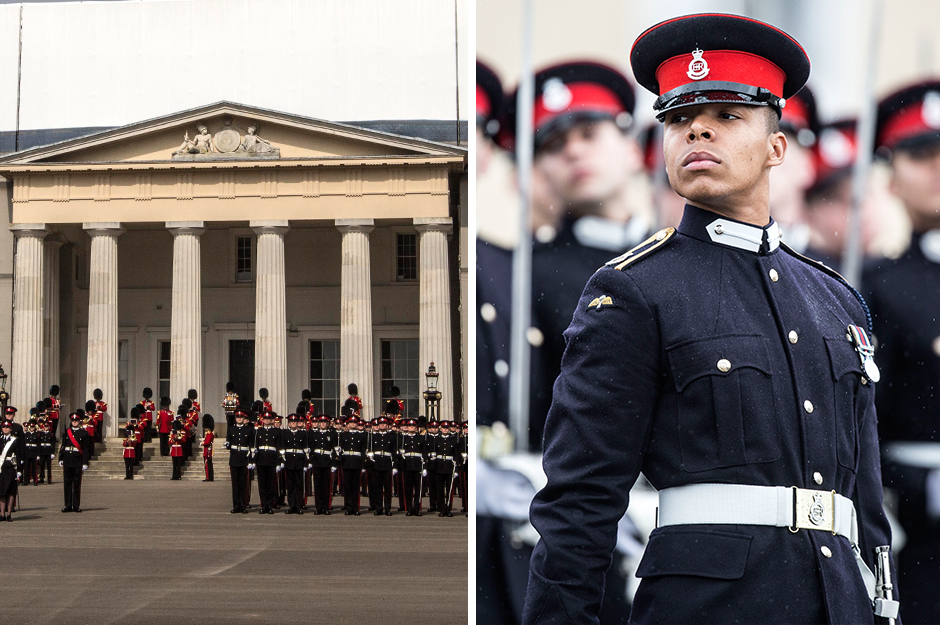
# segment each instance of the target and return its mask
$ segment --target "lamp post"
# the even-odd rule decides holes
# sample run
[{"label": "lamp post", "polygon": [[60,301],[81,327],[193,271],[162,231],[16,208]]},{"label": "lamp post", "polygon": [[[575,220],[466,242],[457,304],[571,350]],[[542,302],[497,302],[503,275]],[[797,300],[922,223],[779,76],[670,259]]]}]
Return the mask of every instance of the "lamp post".
[{"label": "lamp post", "polygon": [[0,413],[5,417],[8,400],[10,396],[5,389],[6,382],[8,377],[0,364]]},{"label": "lamp post", "polygon": [[426,373],[427,390],[423,394],[425,402],[425,410],[428,421],[439,421],[440,417],[440,403],[442,396],[441,392],[437,390],[438,379],[439,375],[432,361]]}]

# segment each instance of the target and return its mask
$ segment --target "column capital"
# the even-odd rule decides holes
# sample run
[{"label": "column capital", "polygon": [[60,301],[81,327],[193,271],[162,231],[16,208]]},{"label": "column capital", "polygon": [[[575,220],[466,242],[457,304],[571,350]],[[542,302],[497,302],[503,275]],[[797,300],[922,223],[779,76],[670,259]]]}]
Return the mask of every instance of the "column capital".
[{"label": "column capital", "polygon": [[274,234],[282,236],[288,230],[289,226],[288,220],[251,220],[249,225],[255,233],[255,234],[259,236],[263,234]]},{"label": "column capital", "polygon": [[16,238],[30,237],[33,238],[44,238],[52,231],[45,223],[21,223],[19,224],[11,224],[10,229]]},{"label": "column capital", "polygon": [[452,218],[448,217],[442,218],[413,218],[414,227],[420,232],[438,232],[451,233],[453,229],[453,223]]},{"label": "column capital", "polygon": [[81,227],[92,237],[104,236],[117,238],[125,231],[120,222],[84,222]]},{"label": "column capital", "polygon": [[165,222],[165,227],[169,230],[173,236],[184,235],[200,236],[204,231],[204,221],[176,221],[174,222]]},{"label": "column capital", "polygon": [[361,218],[357,219],[334,219],[335,226],[343,233],[355,232],[370,233],[374,227],[374,219],[368,218]]}]

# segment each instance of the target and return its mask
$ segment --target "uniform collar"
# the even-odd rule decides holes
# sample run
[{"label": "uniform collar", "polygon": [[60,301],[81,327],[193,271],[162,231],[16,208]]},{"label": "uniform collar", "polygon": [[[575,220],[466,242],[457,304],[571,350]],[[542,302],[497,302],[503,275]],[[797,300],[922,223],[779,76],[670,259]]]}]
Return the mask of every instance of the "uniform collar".
[{"label": "uniform collar", "polygon": [[763,228],[721,216],[716,213],[686,204],[683,217],[678,229],[681,233],[703,241],[764,255],[772,253],[778,249],[782,236],[779,225],[771,218],[770,223]]},{"label": "uniform collar", "polygon": [[640,243],[647,235],[651,226],[647,220],[639,217],[632,217],[627,223],[612,220],[597,216],[588,215],[573,221],[568,227],[574,237],[580,245],[612,252],[619,252],[633,247]]},{"label": "uniform collar", "polygon": [[933,229],[921,234],[914,235],[914,238],[919,247],[921,252],[925,258],[934,263],[940,263],[940,229]]}]

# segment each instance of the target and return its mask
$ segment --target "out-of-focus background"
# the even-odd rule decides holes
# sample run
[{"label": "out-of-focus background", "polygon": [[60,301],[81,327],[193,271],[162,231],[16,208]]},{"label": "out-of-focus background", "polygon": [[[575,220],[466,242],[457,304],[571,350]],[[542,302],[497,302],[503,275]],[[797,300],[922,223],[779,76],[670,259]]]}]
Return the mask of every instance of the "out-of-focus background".
[{"label": "out-of-focus background", "polygon": [[[532,29],[532,59],[535,70],[555,63],[575,59],[597,60],[612,65],[632,79],[628,56],[635,38],[648,27],[675,16],[703,12],[719,12],[746,15],[776,25],[794,36],[806,49],[813,67],[808,84],[815,94],[823,123],[859,114],[867,74],[872,74],[876,99],[920,78],[940,75],[940,5],[930,0],[690,0],[659,3],[630,0],[591,0],[576,4],[561,0],[540,0],[534,2]],[[477,57],[494,69],[508,92],[518,84],[522,59],[523,2],[519,0],[477,0]],[[477,224],[480,237],[509,248],[518,234],[506,212],[518,209],[511,169],[505,155],[497,153],[486,173],[477,179]],[[883,208],[902,224],[889,223],[890,232],[882,233],[882,247],[887,252],[899,251],[906,227],[903,215],[893,203]],[[654,119],[652,112],[653,95],[638,88],[635,129],[639,131]],[[870,41],[871,19],[879,23],[879,40],[874,52]]]}]

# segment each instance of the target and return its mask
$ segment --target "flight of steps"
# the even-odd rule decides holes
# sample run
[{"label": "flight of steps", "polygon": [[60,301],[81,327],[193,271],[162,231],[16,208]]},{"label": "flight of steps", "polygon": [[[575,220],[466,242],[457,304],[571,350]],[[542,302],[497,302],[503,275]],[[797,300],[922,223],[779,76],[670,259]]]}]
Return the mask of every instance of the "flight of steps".
[{"label": "flight of steps", "polygon": [[[102,442],[95,444],[95,452],[83,479],[124,479],[125,473],[122,438],[107,438]],[[162,457],[159,453],[159,438],[154,437],[152,441],[144,444],[143,457],[140,465],[134,467],[135,479],[158,480],[170,480],[172,473],[172,460],[170,456]],[[214,447],[213,465],[214,469],[214,479],[218,481],[227,481],[231,479],[228,464],[228,451],[222,448],[222,440],[217,438]],[[182,471],[182,480],[199,481],[205,479],[203,460],[201,456],[201,450],[196,442],[195,455],[186,459]],[[55,462],[54,467],[58,474],[57,479],[62,480],[62,470]]]}]

